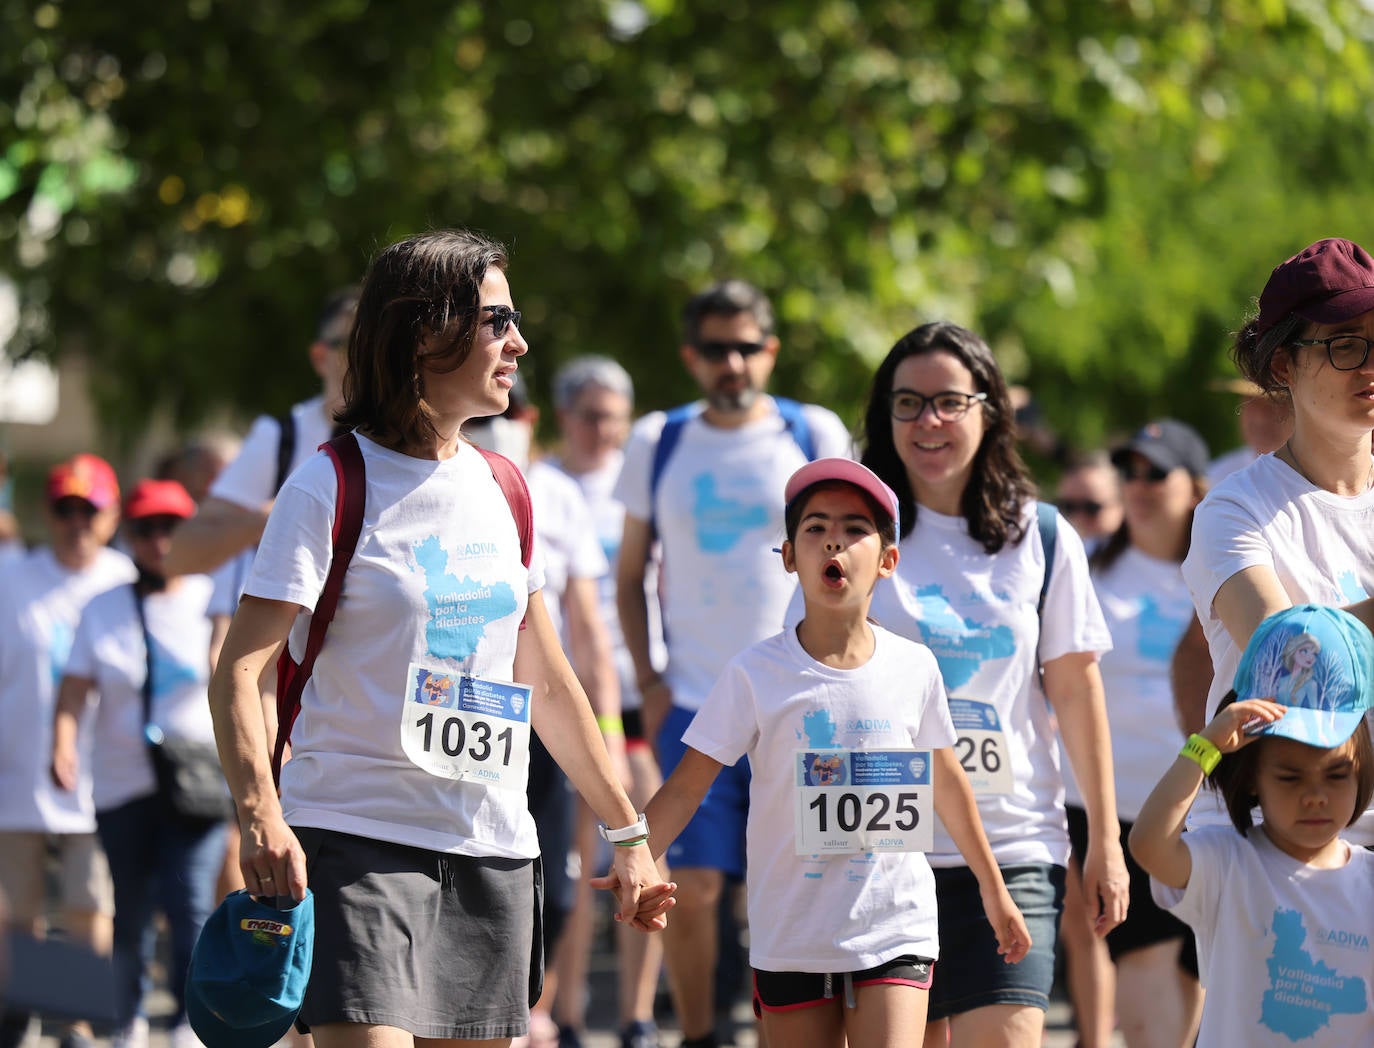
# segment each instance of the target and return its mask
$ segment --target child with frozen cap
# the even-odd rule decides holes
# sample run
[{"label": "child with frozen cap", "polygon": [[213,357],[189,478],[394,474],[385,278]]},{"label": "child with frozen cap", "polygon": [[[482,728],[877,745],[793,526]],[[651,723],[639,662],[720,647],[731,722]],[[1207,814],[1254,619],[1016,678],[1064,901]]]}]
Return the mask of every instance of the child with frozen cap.
[{"label": "child with frozen cap", "polygon": [[974,870],[1004,962],[1019,962],[1031,945],[1029,932],[1001,877],[982,829],[970,785],[952,750],[955,735],[938,666],[929,648],[882,630],[867,619],[874,586],[896,567],[898,502],[892,490],[867,468],[848,459],[826,458],[801,467],[786,484],[783,568],[798,575],[806,616],[796,627],[749,647],[730,662],[685,733],[686,755],[646,808],[654,854],[662,854],[704,798],[720,770],[747,754],[752,768],[747,829],[750,960],[755,972],[755,1008],[769,1044],[897,1046],[919,1043],[925,1028],[928,992],[939,950],[934,879],[923,852],[937,814]]},{"label": "child with frozen cap", "polygon": [[[1306,603],[1272,614],[1260,624],[1243,653],[1234,681],[1215,718],[1188,742],[1148,799],[1129,838],[1133,855],[1150,872],[1155,900],[1190,925],[1197,934],[1202,981],[1208,989],[1198,1044],[1259,1048],[1266,1046],[1374,1044],[1369,980],[1374,972],[1374,856],[1340,838],[1374,796],[1374,751],[1365,718],[1374,696],[1374,640],[1365,626],[1346,611]],[[1203,781],[1210,776],[1233,824],[1184,831],[1185,817]],[[1252,821],[1256,805],[1264,817],[1257,830]]]}]

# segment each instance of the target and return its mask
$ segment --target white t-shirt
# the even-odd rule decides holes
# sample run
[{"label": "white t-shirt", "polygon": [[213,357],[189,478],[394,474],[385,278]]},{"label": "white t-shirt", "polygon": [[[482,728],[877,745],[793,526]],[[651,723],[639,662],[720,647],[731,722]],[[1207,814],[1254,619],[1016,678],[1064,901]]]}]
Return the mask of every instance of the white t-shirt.
[{"label": "white t-shirt", "polygon": [[232,617],[236,610],[244,587],[251,572],[255,554],[255,548],[248,548],[232,557],[209,574],[215,584],[207,614],[213,616]]},{"label": "white t-shirt", "polygon": [[1352,846],[1348,863],[1336,870],[1313,869],[1280,851],[1258,827],[1243,837],[1232,828],[1216,826],[1191,831],[1182,836],[1191,856],[1192,873],[1182,892],[1151,879],[1155,901],[1192,927],[1197,939],[1201,980],[1207,991],[1198,1044],[1213,1048],[1291,1048],[1295,1045],[1374,1046],[1374,1014],[1369,988],[1374,975],[1371,939],[1374,935],[1374,854]]},{"label": "white t-shirt", "polygon": [[[147,674],[148,656],[131,586],[123,584],[92,599],[82,616],[65,672],[94,681],[97,700],[91,734],[94,741],[91,763],[96,811],[107,811],[156,791],[156,781],[145,739],[141,691]],[[149,594],[143,604],[152,643],[153,690],[150,719],[170,738],[214,742],[214,732],[208,702],[210,620],[207,611],[214,583],[205,575],[184,576],[174,591]]]},{"label": "white t-shirt", "polygon": [[537,460],[525,472],[531,496],[536,534],[543,557],[545,580],[545,601],[556,629],[563,633],[562,600],[570,578],[602,580],[609,574],[609,566],[599,540],[589,507],[577,483],[552,464]]},{"label": "white t-shirt", "polygon": [[[218,474],[209,491],[209,495],[252,510],[260,509],[274,498],[282,429],[278,418],[260,415],[253,423],[236,457]],[[324,399],[321,395],[293,405],[290,413],[295,425],[295,442],[288,475],[313,456],[321,444],[329,440],[333,431],[333,422],[324,413]]]},{"label": "white t-shirt", "polygon": [[[656,411],[639,420],[632,429],[615,495],[634,519],[654,521],[662,548],[660,592],[669,657],[665,673],[676,706],[697,710],[723,667],[735,653],[778,630],[796,583],[773,551],[783,539],[783,492],[788,479],[807,459],[777,413],[734,429],[712,427],[699,416],[687,422],[660,478],[654,506],[650,507],[650,467],[667,415]],[[803,405],[817,457],[850,456],[851,440],[838,416],[823,407]]]},{"label": "white t-shirt", "polygon": [[1245,445],[1227,452],[1213,459],[1208,468],[1207,475],[1209,487],[1214,487],[1231,474],[1248,466],[1255,461],[1258,456],[1254,449]]},{"label": "white t-shirt", "polygon": [[[1122,820],[1134,822],[1145,800],[1174,759],[1184,740],[1175,715],[1169,672],[1172,655],[1194,612],[1178,562],[1157,559],[1132,547],[1125,550],[1108,569],[1092,574],[1095,589],[1113,644],[1100,660],[1111,739],[1118,814]],[[1064,769],[1067,803],[1081,807],[1084,803],[1067,763]]]},{"label": "white t-shirt", "polygon": [[76,791],[59,790],[50,780],[56,689],[67,663],[82,610],[95,595],[136,578],[134,566],[124,554],[104,548],[90,569],[72,572],[59,563],[49,548],[40,548],[7,565],[0,586],[0,772],[0,829],[87,834],[95,830],[90,769],[90,734],[84,721],[79,738],[80,780]]},{"label": "white t-shirt", "polygon": [[828,856],[797,856],[794,832],[796,754],[808,748],[891,749],[949,747],[955,738],[935,660],[924,647],[874,627],[875,651],[864,666],[848,670],[830,668],[809,657],[791,628],[752,646],[732,659],[684,734],[685,744],[728,766],[748,754],[752,772],[747,840],[750,965],[768,971],[847,972],[863,970],[907,953],[936,959],[939,949],[933,873],[919,852],[878,852]]},{"label": "white t-shirt", "polygon": [[[447,461],[417,459],[386,449],[359,435],[367,476],[366,506],[357,549],[347,569],[338,608],[304,693],[281,783],[283,809],[288,822],[458,854],[532,858],[539,853],[533,822],[526,808],[523,780],[516,790],[436,777],[410,761],[402,747],[401,724],[413,689],[410,665],[510,682],[518,631],[530,594],[544,585],[538,552],[529,570],[521,564],[518,532],[511,510],[484,458],[466,443]],[[274,504],[245,594],[302,605],[288,640],[295,658],[303,656],[310,620],[331,564],[336,481],[330,458],[321,452],[290,477]]]},{"label": "white t-shirt", "polygon": [[[602,468],[582,474],[572,474],[564,464],[555,459],[547,460],[577,482],[591,511],[597,535],[608,564],[608,571],[599,581],[599,606],[610,636],[620,688],[622,709],[639,709],[642,703],[638,688],[633,660],[623,641],[616,598],[615,568],[623,535],[625,506],[614,497],[614,488],[621,471],[623,452],[615,451]],[[654,666],[661,669],[666,663],[657,595],[657,556],[647,566],[645,578],[651,659]]]},{"label": "white t-shirt", "polygon": [[[1348,498],[1319,489],[1271,453],[1227,478],[1203,500],[1195,513],[1191,546],[1182,568],[1212,655],[1214,678],[1207,698],[1206,719],[1211,720],[1225,694],[1231,690],[1242,651],[1213,611],[1213,601],[1222,584],[1242,570],[1259,564],[1272,569],[1291,602],[1342,606],[1367,598],[1374,590],[1374,490]],[[1195,802],[1189,825],[1230,824],[1214,795],[1209,790]],[[1343,836],[1359,844],[1374,844],[1374,814],[1367,814]]]},{"label": "white t-shirt", "polygon": [[[1091,582],[1081,540],[1065,519],[1059,517],[1054,565],[1042,620],[1037,618],[1037,605],[1046,567],[1038,526],[1034,501],[1024,507],[1025,539],[991,556],[968,535],[965,520],[920,508],[914,529],[900,544],[901,557],[894,577],[879,581],[869,614],[885,628],[928,645],[939,663],[957,732],[971,743],[957,742],[956,753],[977,784],[979,776],[1010,792],[980,792],[977,797],[984,828],[998,863],[1067,863],[1069,848],[1063,804],[1064,791],[1054,719],[1039,682],[1036,659],[1037,641],[1042,664],[1070,653],[1103,653],[1112,646]],[[934,868],[966,865],[952,840],[937,825],[935,845],[928,858]]]}]

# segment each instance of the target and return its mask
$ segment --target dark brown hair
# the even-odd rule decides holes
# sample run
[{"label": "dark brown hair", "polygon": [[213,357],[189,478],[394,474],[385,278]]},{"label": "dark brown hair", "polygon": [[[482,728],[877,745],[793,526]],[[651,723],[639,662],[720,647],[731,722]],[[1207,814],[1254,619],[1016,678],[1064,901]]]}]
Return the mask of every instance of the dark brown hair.
[{"label": "dark brown hair", "polygon": [[481,317],[478,307],[481,283],[490,267],[506,270],[507,256],[503,246],[466,230],[441,230],[413,236],[384,248],[372,261],[362,286],[348,348],[348,369],[344,383],[344,406],[335,419],[342,427],[357,427],[382,445],[397,449],[424,447],[435,440],[434,413],[422,394],[417,357],[423,340],[434,335],[437,344],[428,355],[428,366],[447,372],[460,367],[472,349]]},{"label": "dark brown hair", "polygon": [[889,485],[898,496],[902,537],[910,533],[918,513],[905,468],[893,443],[890,400],[895,372],[903,360],[942,351],[955,356],[971,373],[978,391],[988,394],[981,407],[985,420],[985,432],[973,462],[972,473],[962,496],[961,511],[970,534],[990,554],[999,552],[1007,543],[1018,544],[1026,533],[1021,514],[1025,504],[1034,498],[1035,489],[1017,450],[1014,416],[1007,385],[989,347],[974,333],[947,321],[921,325],[901,338],[891,349],[875,373],[864,418],[864,449],[861,461]]},{"label": "dark brown hair", "polygon": [[795,543],[796,532],[806,507],[813,495],[822,490],[849,490],[859,494],[870,512],[884,549],[896,545],[897,539],[895,523],[890,513],[868,492],[856,485],[842,480],[829,479],[818,481],[806,487],[786,505],[784,514],[785,532],[788,541]]},{"label": "dark brown hair", "polygon": [[[1273,736],[1262,736],[1256,741],[1222,757],[1209,779],[1209,785],[1222,798],[1234,828],[1244,837],[1253,826],[1251,811],[1258,803],[1256,784],[1262,749]],[[1362,722],[1352,736],[1355,742],[1353,756],[1357,781],[1354,809],[1347,826],[1353,825],[1365,812],[1374,796],[1374,746],[1367,724]],[[1236,693],[1233,689],[1223,698],[1218,711],[1236,701]]]},{"label": "dark brown hair", "polygon": [[[1122,522],[1114,532],[1092,552],[1089,558],[1090,569],[1097,571],[1105,571],[1113,565],[1131,544],[1131,538],[1129,525],[1123,516]],[[1187,556],[1190,546],[1193,522],[1197,506],[1189,513],[1183,539],[1174,559],[1181,563]],[[1199,505],[1206,495],[1210,486],[1206,476],[1193,475],[1192,479],[1195,497]]]}]

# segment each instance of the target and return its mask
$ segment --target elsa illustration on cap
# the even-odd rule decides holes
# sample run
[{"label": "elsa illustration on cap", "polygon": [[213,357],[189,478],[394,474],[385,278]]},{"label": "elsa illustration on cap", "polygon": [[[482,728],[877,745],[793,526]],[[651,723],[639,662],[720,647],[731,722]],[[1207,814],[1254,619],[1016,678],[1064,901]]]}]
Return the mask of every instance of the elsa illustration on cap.
[{"label": "elsa illustration on cap", "polygon": [[1303,632],[1296,634],[1286,642],[1282,650],[1281,659],[1285,674],[1278,679],[1274,700],[1285,705],[1319,709],[1319,694],[1318,683],[1314,676],[1314,671],[1321,646],[1320,641],[1312,634]]}]

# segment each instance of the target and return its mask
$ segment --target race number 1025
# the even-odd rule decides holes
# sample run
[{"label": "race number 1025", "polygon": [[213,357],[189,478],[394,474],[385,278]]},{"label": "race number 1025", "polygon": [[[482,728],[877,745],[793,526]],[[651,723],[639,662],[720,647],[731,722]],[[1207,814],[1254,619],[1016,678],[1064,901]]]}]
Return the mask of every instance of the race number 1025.
[{"label": "race number 1025", "polygon": [[860,751],[830,749],[798,751],[796,771],[796,838],[798,854],[857,853],[876,851],[928,851],[933,841],[930,754],[925,750]]}]

